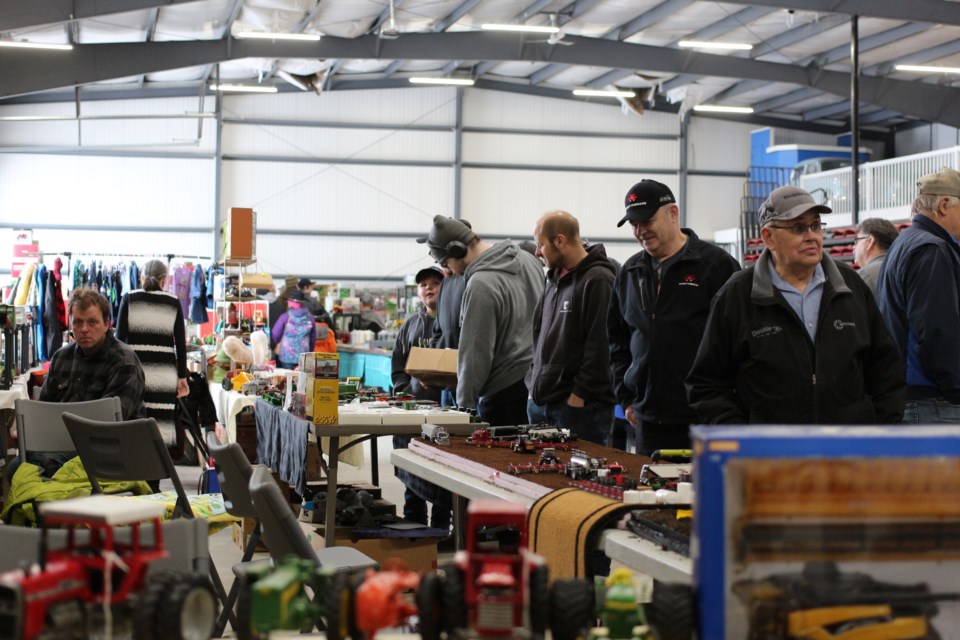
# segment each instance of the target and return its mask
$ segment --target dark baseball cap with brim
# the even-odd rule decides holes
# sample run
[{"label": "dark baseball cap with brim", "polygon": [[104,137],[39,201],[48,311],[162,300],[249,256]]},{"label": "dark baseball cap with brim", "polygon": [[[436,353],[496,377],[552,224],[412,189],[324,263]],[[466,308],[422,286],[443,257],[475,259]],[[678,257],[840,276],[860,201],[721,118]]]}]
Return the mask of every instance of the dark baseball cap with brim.
[{"label": "dark baseball cap with brim", "polygon": [[832,209],[825,205],[817,203],[811,194],[802,188],[791,186],[784,186],[773,190],[760,207],[758,214],[758,219],[760,226],[764,226],[773,221],[785,221],[795,219],[810,211],[818,213],[832,213]]},{"label": "dark baseball cap with brim", "polygon": [[432,265],[421,269],[415,274],[415,282],[418,284],[424,279],[431,276],[441,280],[444,278],[445,274],[439,266],[435,265]]},{"label": "dark baseball cap with brim", "polygon": [[668,186],[657,181],[649,179],[645,179],[632,186],[626,195],[624,203],[625,209],[625,216],[618,222],[617,227],[621,227],[626,221],[645,223],[650,221],[661,207],[676,202],[674,195]]},{"label": "dark baseball cap with brim", "polygon": [[470,223],[465,220],[459,220],[446,216],[438,215],[434,217],[433,225],[428,235],[417,239],[417,243],[427,244],[430,256],[438,263],[443,263],[449,256],[449,247],[452,242],[459,242],[467,246],[478,236],[472,230]]}]

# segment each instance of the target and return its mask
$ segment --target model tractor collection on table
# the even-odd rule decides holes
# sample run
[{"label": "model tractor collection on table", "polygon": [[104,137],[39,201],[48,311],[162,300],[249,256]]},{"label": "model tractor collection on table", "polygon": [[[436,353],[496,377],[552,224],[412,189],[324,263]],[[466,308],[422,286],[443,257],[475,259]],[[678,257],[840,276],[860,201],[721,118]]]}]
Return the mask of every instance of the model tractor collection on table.
[{"label": "model tractor collection on table", "polygon": [[[164,507],[158,503],[108,496],[94,496],[40,504],[43,525],[38,562],[0,574],[0,640],[44,640],[83,639],[114,634],[139,640],[207,640],[213,635],[217,606],[207,577],[199,574],[147,572],[153,563],[169,555],[164,546],[161,523]],[[50,527],[67,527],[65,548],[51,548]]]}]

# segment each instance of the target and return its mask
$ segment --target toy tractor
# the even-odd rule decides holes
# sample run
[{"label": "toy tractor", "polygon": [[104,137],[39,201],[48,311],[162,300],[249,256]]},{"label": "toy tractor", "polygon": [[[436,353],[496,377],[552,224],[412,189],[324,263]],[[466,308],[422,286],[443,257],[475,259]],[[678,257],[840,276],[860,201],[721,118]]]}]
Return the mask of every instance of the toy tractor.
[{"label": "toy tractor", "polygon": [[[112,496],[91,496],[41,504],[39,508],[43,524],[39,563],[0,574],[0,638],[21,640],[78,640],[115,634],[140,640],[208,640],[213,633],[217,612],[217,605],[207,577],[199,574],[158,573],[147,576],[149,565],[169,555],[163,544],[161,523],[164,507],[157,503]],[[54,550],[49,548],[49,526],[68,527],[66,547]],[[152,530],[152,542],[145,534],[145,521]]]},{"label": "toy tractor", "polygon": [[372,640],[380,629],[411,627],[410,618],[418,614],[415,595],[420,583],[420,574],[410,571],[404,561],[392,559],[387,561],[380,572],[368,568],[364,574],[336,574],[327,597],[327,627],[326,636],[328,640]]},{"label": "toy tractor", "polygon": [[446,632],[448,638],[478,636],[511,637],[527,629],[540,638],[550,626],[554,640],[574,640],[593,624],[593,596],[591,586],[584,580],[557,580],[548,590],[548,570],[542,558],[527,549],[526,509],[523,505],[495,500],[474,500],[468,505],[466,548],[456,553],[453,563],[444,565],[438,572],[425,574],[421,580],[417,598],[423,640],[439,640],[441,632]]},{"label": "toy tractor", "polygon": [[933,594],[925,583],[905,585],[878,582],[868,575],[860,573],[841,573],[834,562],[808,562],[801,573],[773,575],[760,580],[738,582],[733,585],[733,590],[750,612],[749,640],[828,638],[852,638],[922,640],[938,640],[940,636],[930,623],[938,612],[937,601],[960,600],[960,593]]},{"label": "toy tractor", "polygon": [[638,601],[638,591],[635,585],[633,575],[630,570],[621,568],[613,571],[607,578],[595,577],[596,614],[604,626],[593,628],[590,633],[590,639],[631,640],[653,640],[653,636],[646,624],[643,608]]}]

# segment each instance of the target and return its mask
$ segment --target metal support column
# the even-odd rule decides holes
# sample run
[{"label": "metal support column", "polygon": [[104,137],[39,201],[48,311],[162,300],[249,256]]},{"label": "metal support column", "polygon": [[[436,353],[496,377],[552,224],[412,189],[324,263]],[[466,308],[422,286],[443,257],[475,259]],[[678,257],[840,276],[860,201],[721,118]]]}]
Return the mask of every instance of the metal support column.
[{"label": "metal support column", "polygon": [[680,123],[679,150],[679,192],[680,214],[679,222],[682,227],[686,224],[687,192],[688,164],[688,132],[690,119],[692,110],[688,110],[683,116]]},{"label": "metal support column", "polygon": [[[213,226],[213,250],[214,262],[219,262],[221,257],[219,252],[220,248],[219,213],[221,206],[222,168],[222,132],[223,128],[222,95],[221,91],[214,91],[216,116],[215,123],[215,172]],[[216,84],[220,85],[220,75],[219,64],[216,68]],[[205,91],[205,85],[200,91]]]},{"label": "metal support column", "polygon": [[454,175],[454,197],[453,218],[457,219],[461,219],[462,157],[463,117],[463,106],[464,90],[461,86],[456,89],[455,142]]},{"label": "metal support column", "polygon": [[859,120],[859,77],[860,73],[859,54],[858,15],[852,15],[851,20],[851,96],[850,100],[851,118],[851,143],[852,151],[851,174],[852,220],[854,224],[859,224],[860,219],[859,149],[860,143]]}]

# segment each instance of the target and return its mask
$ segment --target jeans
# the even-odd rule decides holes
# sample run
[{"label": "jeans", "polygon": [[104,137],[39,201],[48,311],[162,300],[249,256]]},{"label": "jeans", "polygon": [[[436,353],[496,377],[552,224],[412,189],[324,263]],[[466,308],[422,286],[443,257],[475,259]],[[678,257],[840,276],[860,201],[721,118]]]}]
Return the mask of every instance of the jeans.
[{"label": "jeans", "polygon": [[916,425],[935,424],[960,424],[960,404],[953,404],[941,399],[923,399],[925,400],[909,401],[905,404],[904,417],[903,423]]},{"label": "jeans", "polygon": [[456,407],[456,397],[455,390],[443,389],[441,392],[441,407]]},{"label": "jeans", "polygon": [[476,406],[477,412],[480,418],[492,426],[510,426],[523,424],[527,420],[526,409],[526,402],[528,394],[524,381],[520,380],[494,394],[478,398]]},{"label": "jeans", "polygon": [[435,528],[449,530],[452,519],[452,513],[449,508],[445,508],[436,504],[432,504],[429,523],[427,519],[427,502],[416,494],[411,488],[407,487],[404,492],[404,496],[403,515],[405,520],[416,522]]},{"label": "jeans", "polygon": [[688,424],[664,423],[657,423],[641,421],[636,433],[636,454],[650,456],[654,451],[662,449],[691,449],[691,442]]},{"label": "jeans", "polygon": [[564,401],[542,405],[537,404],[531,399],[527,400],[527,410],[528,418],[531,424],[541,423],[562,428],[569,429],[572,434],[576,434],[578,438],[598,444],[605,445],[614,420],[614,405],[610,404],[587,401],[583,408],[571,407]]}]

